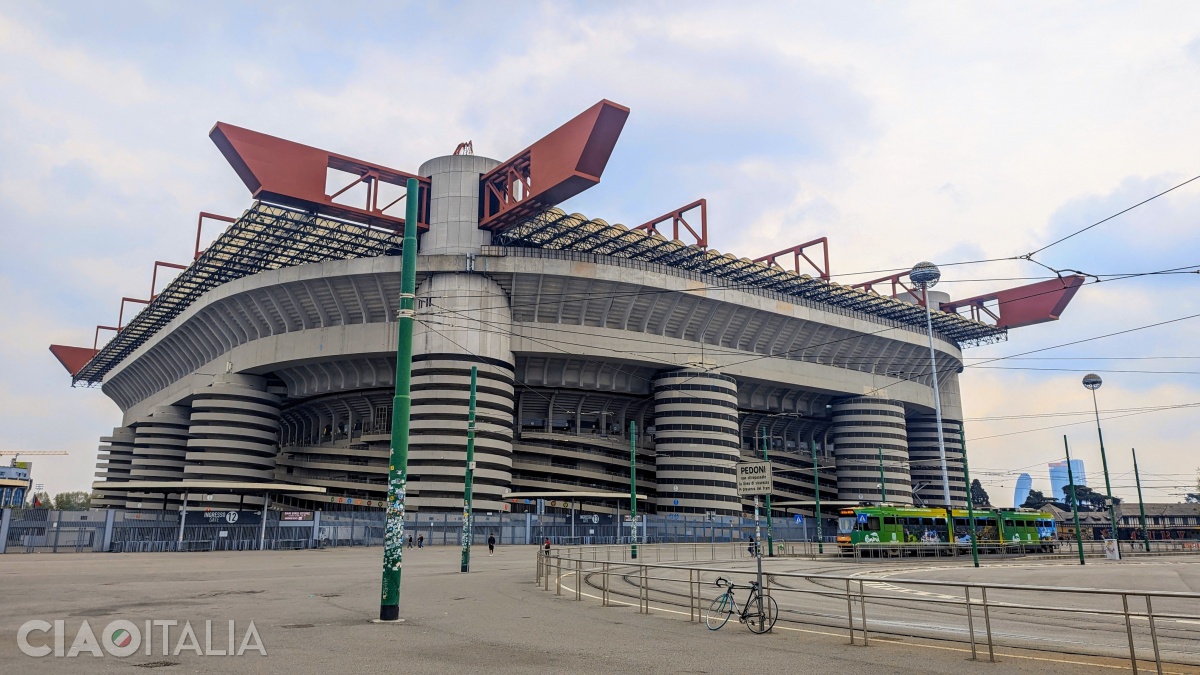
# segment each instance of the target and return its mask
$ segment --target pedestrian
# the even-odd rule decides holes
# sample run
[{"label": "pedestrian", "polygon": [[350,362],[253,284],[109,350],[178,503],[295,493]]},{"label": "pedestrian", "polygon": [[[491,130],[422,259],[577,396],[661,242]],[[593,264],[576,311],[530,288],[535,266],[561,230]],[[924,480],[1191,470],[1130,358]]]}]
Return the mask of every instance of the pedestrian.
[{"label": "pedestrian", "polygon": [[423,548],[424,537],[422,533],[421,535],[418,535],[417,542],[417,548],[419,549]]},{"label": "pedestrian", "polygon": [[753,535],[750,535],[749,541],[747,549],[749,554],[753,556],[756,552],[756,541]]},{"label": "pedestrian", "polygon": [[549,557],[551,549],[551,542],[549,537],[545,538],[543,547],[545,556]]},{"label": "pedestrian", "polygon": [[411,550],[414,546],[414,539],[412,534],[409,534],[407,542],[407,547]]},{"label": "pedestrian", "polygon": [[489,552],[489,556],[493,556],[494,552],[496,541],[494,534],[489,534],[487,541]]}]

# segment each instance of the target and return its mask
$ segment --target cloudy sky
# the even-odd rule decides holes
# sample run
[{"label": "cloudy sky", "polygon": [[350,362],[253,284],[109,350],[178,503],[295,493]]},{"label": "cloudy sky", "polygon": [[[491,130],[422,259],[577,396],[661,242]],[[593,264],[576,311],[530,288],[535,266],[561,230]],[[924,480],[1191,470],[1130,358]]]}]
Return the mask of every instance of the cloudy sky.
[{"label": "cloudy sky", "polygon": [[[602,97],[633,109],[602,184],[563,206],[590,216],[632,225],[699,197],[709,199],[710,240],[717,249],[751,257],[825,235],[838,281],[864,280],[863,272],[908,266],[925,258],[941,263],[1020,256],[1200,174],[1200,7],[1192,3],[925,3],[795,4],[781,11],[772,3],[422,3],[401,9],[385,3],[31,3],[0,0],[0,316],[0,450],[69,450],[70,458],[38,458],[34,472],[51,492],[86,488],[92,478],[97,438],[120,421],[119,410],[96,389],[73,389],[47,344],[90,344],[95,325],[115,322],[120,296],[145,297],[153,260],[187,261],[198,210],[237,214],[250,203],[247,192],[206,136],[217,119],[408,170],[470,138],[478,154],[504,159]],[[968,369],[962,376],[971,464],[998,505],[1010,504],[1016,471],[1029,471],[1036,489],[1049,489],[1045,463],[1061,458],[1064,432],[1095,486],[1103,485],[1096,431],[1088,416],[1028,416],[1091,411],[1091,399],[1078,381],[1089,369],[1105,376],[1100,403],[1116,494],[1133,496],[1130,448],[1137,447],[1148,500],[1175,500],[1200,466],[1200,406],[1134,414],[1132,409],[1200,403],[1200,318],[1195,318]],[[1106,276],[1200,265],[1200,180],[1038,254],[1041,263]],[[1199,314],[1200,274],[1173,274],[1109,280],[1083,288],[1061,321],[1013,331],[1008,342],[967,351],[968,361],[1004,356]],[[1043,279],[1048,270],[1025,260],[947,267],[943,289],[960,297]]]}]

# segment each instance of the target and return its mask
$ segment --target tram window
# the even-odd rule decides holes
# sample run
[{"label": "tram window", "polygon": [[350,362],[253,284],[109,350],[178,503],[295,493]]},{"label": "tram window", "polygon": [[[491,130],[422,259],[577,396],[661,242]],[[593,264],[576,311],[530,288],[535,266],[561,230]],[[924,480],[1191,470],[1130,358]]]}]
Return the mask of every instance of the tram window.
[{"label": "tram window", "polygon": [[1014,521],[1010,519],[1005,519],[1004,522],[1004,526],[1007,527],[1014,527]]},{"label": "tram window", "polygon": [[977,519],[977,525],[983,527],[995,527],[997,524],[997,520],[988,518],[986,519]]},{"label": "tram window", "polygon": [[878,531],[880,528],[880,518],[876,516],[868,518],[867,529],[871,531]]},{"label": "tram window", "polygon": [[938,527],[945,527],[947,521],[943,518],[934,518],[934,525]]},{"label": "tram window", "polygon": [[954,523],[956,527],[966,527],[968,523],[967,519],[963,518],[955,518]]},{"label": "tram window", "polygon": [[924,517],[920,519],[920,524],[924,526],[929,526],[933,525],[933,519],[928,517]]},{"label": "tram window", "polygon": [[883,522],[885,526],[895,526],[897,523],[895,517],[884,517]]}]

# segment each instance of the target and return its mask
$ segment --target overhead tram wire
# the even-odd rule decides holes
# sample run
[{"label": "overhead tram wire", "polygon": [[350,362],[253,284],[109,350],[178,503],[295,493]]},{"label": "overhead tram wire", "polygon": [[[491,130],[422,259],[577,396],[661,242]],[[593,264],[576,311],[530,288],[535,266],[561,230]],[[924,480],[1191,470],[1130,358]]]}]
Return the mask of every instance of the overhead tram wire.
[{"label": "overhead tram wire", "polygon": [[1072,238],[1097,226],[1115,218],[1167,194],[1188,184],[1200,179],[1200,174],[1180,183],[1099,221],[1080,229],[1024,255],[1023,258],[1028,259],[1037,254],[1047,249]]}]

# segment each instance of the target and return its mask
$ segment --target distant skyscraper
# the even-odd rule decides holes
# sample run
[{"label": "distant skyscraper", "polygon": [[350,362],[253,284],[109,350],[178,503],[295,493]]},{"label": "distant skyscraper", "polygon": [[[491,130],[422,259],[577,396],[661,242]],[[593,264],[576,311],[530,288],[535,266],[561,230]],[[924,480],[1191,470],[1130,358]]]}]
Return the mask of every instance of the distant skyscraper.
[{"label": "distant skyscraper", "polygon": [[1018,508],[1022,506],[1027,499],[1032,486],[1032,479],[1028,473],[1021,473],[1017,480],[1014,495],[1014,508]]},{"label": "distant skyscraper", "polygon": [[[1054,499],[1065,502],[1065,495],[1064,488],[1069,484],[1067,464],[1065,460],[1049,463],[1049,475]],[[1086,486],[1087,482],[1083,460],[1073,459],[1071,463],[1071,469],[1076,485]]]}]

